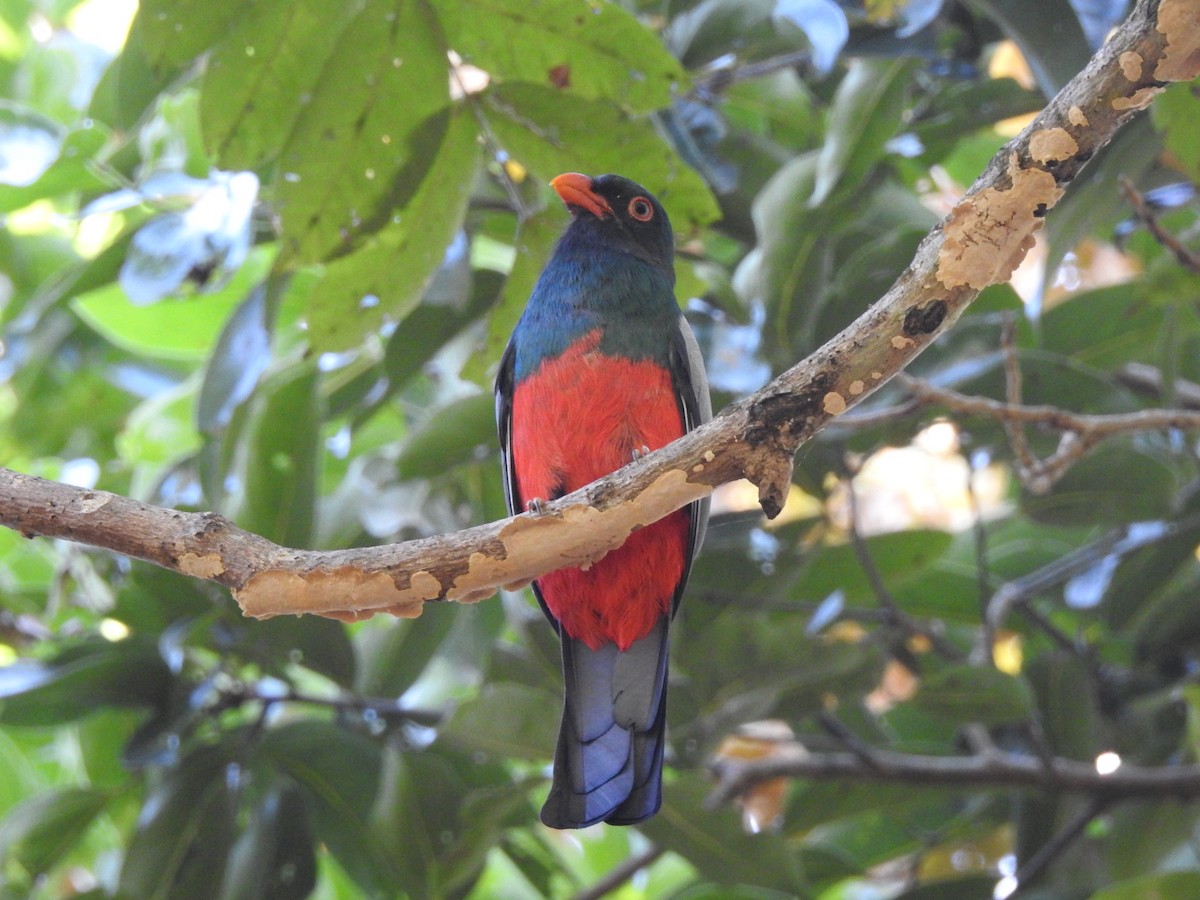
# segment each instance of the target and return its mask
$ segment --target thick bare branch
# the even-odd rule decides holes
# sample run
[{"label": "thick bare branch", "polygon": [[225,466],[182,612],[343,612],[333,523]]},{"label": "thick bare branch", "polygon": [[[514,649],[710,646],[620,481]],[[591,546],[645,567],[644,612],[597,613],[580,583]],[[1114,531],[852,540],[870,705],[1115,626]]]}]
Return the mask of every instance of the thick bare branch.
[{"label": "thick bare branch", "polygon": [[1167,82],[1192,79],[1200,70],[1200,7],[1192,0],[1143,0],[1087,66],[991,164],[953,211],[923,240],[912,263],[883,298],[817,352],[692,434],[573,494],[547,505],[544,511],[433,538],[375,548],[325,552],[286,549],[239,530],[219,516],[155,508],[103,492],[81,490],[5,472],[0,476],[0,522],[25,534],[55,536],[90,543],[228,585],[248,616],[311,612],[352,619],[383,611],[413,617],[429,599],[479,600],[505,585],[521,584],[556,568],[593,561],[624,541],[628,534],[703,496],[722,483],[743,477],[756,484],[765,513],[776,515],[787,496],[795,450],[832,419],[871,394],[948,328],[984,286],[1006,280],[1023,258],[1045,216],[1086,163],[1136,111],[1146,107]]}]

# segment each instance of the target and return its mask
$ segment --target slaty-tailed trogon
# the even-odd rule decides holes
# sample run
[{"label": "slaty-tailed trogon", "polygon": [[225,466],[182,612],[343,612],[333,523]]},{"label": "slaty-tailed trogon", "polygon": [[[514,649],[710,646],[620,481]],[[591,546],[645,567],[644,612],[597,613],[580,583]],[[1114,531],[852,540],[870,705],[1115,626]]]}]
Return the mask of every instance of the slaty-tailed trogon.
[{"label": "slaty-tailed trogon", "polygon": [[[570,172],[551,181],[573,217],[535,287],[500,364],[495,394],[509,510],[522,511],[535,501],[551,501],[621,467],[644,451],[659,448],[711,417],[708,388],[696,342],[674,298],[673,234],[666,212],[654,196],[631,180],[611,174],[593,178]],[[579,828],[595,823],[630,824],[654,815],[661,803],[669,625],[703,536],[708,502],[695,503],[631,534],[626,543],[587,569],[566,568],[539,578],[534,593],[561,637],[565,698],[550,793],[541,813],[542,822],[556,828]]]}]

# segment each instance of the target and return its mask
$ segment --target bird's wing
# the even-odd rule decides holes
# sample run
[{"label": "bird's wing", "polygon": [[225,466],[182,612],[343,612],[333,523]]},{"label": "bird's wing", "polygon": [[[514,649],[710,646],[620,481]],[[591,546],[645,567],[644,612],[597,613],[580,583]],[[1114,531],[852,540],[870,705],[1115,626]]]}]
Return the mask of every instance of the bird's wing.
[{"label": "bird's wing", "polygon": [[[671,348],[670,367],[675,392],[683,420],[685,432],[689,432],[712,418],[711,398],[701,352],[691,328],[681,313]],[[707,497],[690,505],[690,523],[687,556],[688,562],[673,600],[673,611],[677,607],[686,585],[691,563],[703,543],[706,530],[710,501]]]},{"label": "bird's wing", "polygon": [[501,358],[495,385],[495,408],[501,455],[504,494],[508,510],[511,516],[523,511],[517,488],[515,470],[512,457],[512,419],[513,397],[515,385],[515,345],[511,340]]}]

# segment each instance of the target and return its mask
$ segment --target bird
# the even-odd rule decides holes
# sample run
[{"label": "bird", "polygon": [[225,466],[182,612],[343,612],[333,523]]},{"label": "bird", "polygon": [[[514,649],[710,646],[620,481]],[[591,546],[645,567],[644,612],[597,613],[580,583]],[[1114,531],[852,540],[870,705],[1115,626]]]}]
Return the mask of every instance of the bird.
[{"label": "bird", "polygon": [[[658,199],[636,182],[612,173],[595,177],[566,172],[550,181],[571,216],[534,288],[501,359],[496,382],[496,406],[505,495],[510,514],[532,511],[665,445],[711,418],[711,401],[699,346],[674,296],[674,238],[668,215]],[[565,694],[549,794],[539,815],[543,824],[556,829],[582,828],[601,822],[626,826],[652,817],[661,807],[669,630],[706,528],[709,502],[704,498],[632,533],[625,543],[588,567],[564,568],[536,579],[532,586],[541,609],[559,633]]]}]

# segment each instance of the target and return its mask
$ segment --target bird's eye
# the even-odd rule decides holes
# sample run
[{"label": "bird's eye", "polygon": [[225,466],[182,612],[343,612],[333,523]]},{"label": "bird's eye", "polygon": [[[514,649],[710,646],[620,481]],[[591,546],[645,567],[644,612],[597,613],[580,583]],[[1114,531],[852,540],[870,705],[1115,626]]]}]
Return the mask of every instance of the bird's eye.
[{"label": "bird's eye", "polygon": [[631,217],[642,222],[647,222],[654,216],[654,210],[652,205],[648,199],[642,196],[639,196],[632,199],[628,205],[628,212]]}]

